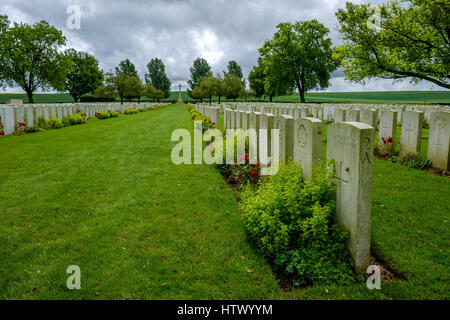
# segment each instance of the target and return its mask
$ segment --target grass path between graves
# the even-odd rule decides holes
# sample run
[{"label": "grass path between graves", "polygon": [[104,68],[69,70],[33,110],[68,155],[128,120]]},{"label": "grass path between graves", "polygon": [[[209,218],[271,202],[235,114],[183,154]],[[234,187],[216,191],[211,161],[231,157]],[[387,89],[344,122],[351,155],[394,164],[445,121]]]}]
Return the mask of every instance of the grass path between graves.
[{"label": "grass path between graves", "polygon": [[[374,170],[373,246],[389,260],[408,279],[382,283],[382,290],[370,291],[362,283],[351,286],[318,286],[286,293],[279,288],[268,264],[248,241],[236,201],[217,170],[207,165],[173,165],[169,154],[176,142],[170,142],[171,133],[178,128],[191,128],[193,124],[184,105],[170,107],[108,120],[89,120],[87,124],[22,136],[8,136],[0,138],[0,299],[318,299],[367,299],[374,298],[413,299],[418,298],[449,299],[449,240],[450,180],[376,159]],[[81,290],[70,291],[66,287],[68,265],[78,265],[81,270]]]}]

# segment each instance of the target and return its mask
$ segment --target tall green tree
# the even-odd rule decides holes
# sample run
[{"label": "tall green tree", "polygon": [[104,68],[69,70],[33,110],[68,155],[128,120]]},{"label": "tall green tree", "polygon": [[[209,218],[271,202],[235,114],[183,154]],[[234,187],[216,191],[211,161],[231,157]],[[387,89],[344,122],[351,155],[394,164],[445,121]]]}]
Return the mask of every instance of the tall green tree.
[{"label": "tall green tree", "polygon": [[167,76],[165,71],[165,67],[163,61],[157,58],[153,58],[147,65],[148,70],[145,75],[145,81],[152,84],[156,89],[160,89],[165,93],[165,97],[170,97],[171,82]]},{"label": "tall green tree", "polygon": [[206,60],[202,58],[199,58],[195,59],[191,68],[190,69],[190,80],[187,81],[191,89],[187,91],[191,95],[190,93],[194,88],[199,87],[202,79],[208,76],[212,75],[211,67],[210,66]]},{"label": "tall green tree", "polygon": [[116,75],[124,74],[133,77],[138,77],[138,74],[135,65],[127,58],[119,63],[119,64],[115,69]]},{"label": "tall green tree", "polygon": [[204,99],[208,97],[207,92],[206,92],[199,86],[193,89],[191,93],[192,98],[197,99],[199,99],[202,104],[203,100]]},{"label": "tall green tree", "polygon": [[209,98],[209,102],[211,105],[213,95],[215,95],[218,85],[219,79],[213,76],[214,75],[210,75],[204,78],[203,78],[200,84],[200,88],[206,97]]},{"label": "tall green tree", "polygon": [[144,95],[144,89],[141,81],[138,77],[134,76],[130,76],[124,73],[117,74],[112,72],[108,72],[105,76],[105,85],[97,89],[96,92],[98,94],[114,92],[114,96],[119,96],[122,105],[125,99],[131,100],[133,98],[137,98],[140,102],[140,97]]},{"label": "tall green tree", "polygon": [[74,49],[67,49],[65,54],[71,62],[71,65],[68,71],[66,79],[66,89],[72,96],[75,102],[78,102],[81,96],[88,93],[94,93],[96,88],[102,85],[103,81],[103,73],[99,68],[97,59],[85,52],[77,51]]},{"label": "tall green tree", "polygon": [[65,87],[66,72],[69,67],[70,63],[64,54],[60,53],[60,49],[66,44],[66,40],[61,31],[55,28],[45,21],[36,22],[32,25],[20,23],[16,23],[11,27],[7,16],[0,16],[0,78],[2,86],[18,84],[26,93],[29,103],[33,103],[33,93],[39,88],[45,91],[53,88],[59,91],[63,91]]},{"label": "tall green tree", "polygon": [[[290,84],[295,85],[299,93],[301,102],[305,103],[305,93],[313,89],[325,89],[330,85],[330,73],[337,68],[337,64],[332,57],[333,52],[331,39],[327,37],[329,30],[322,24],[315,20],[309,21],[302,21],[294,23],[281,23],[277,26],[278,30],[274,35],[273,39],[266,42],[260,50],[260,53],[265,65],[266,82],[274,83],[280,79],[291,82]],[[289,71],[290,77],[286,79],[285,74]]]},{"label": "tall green tree", "polygon": [[243,96],[245,92],[245,88],[243,84],[242,83],[242,79],[237,76],[229,74],[225,76],[223,80],[225,88],[225,97],[228,99],[233,99],[234,101],[238,98]]},{"label": "tall green tree", "polygon": [[226,85],[224,79],[218,74],[216,78],[216,80],[214,88],[214,95],[217,96],[218,100],[218,104],[222,103],[221,102],[221,98],[226,94]]},{"label": "tall green tree", "polygon": [[234,75],[240,78],[243,78],[242,68],[241,67],[236,61],[232,60],[233,61],[229,61],[227,67],[227,72],[224,71],[224,76],[228,75],[226,74]]},{"label": "tall green tree", "polygon": [[445,88],[450,89],[450,0],[411,0],[402,2],[392,1],[379,7],[381,16],[374,16],[374,10],[370,10],[369,5],[356,5],[348,2],[345,9],[338,10],[336,15],[340,24],[339,30],[343,37],[344,44],[336,50],[336,57],[342,61],[346,78],[354,82],[363,83],[365,79],[374,78],[394,79],[409,78],[415,83],[425,80]]},{"label": "tall green tree", "polygon": [[149,82],[147,82],[144,87],[143,95],[154,100],[157,100],[159,104],[160,99],[162,99],[166,97],[165,93],[164,91],[153,86],[153,84]]},{"label": "tall green tree", "polygon": [[265,81],[264,66],[262,65],[262,61],[260,57],[258,59],[258,64],[254,66],[250,72],[248,77],[250,89],[254,92],[256,98],[257,97],[261,97],[265,95]]}]

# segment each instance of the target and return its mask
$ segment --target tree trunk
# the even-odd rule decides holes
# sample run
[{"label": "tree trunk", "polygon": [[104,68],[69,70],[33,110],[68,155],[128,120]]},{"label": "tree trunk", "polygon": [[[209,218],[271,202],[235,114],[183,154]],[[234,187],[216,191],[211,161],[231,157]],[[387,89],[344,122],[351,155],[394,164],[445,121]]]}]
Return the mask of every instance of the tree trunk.
[{"label": "tree trunk", "polygon": [[299,91],[300,101],[301,103],[305,103],[305,93],[304,86],[303,86],[305,79],[304,80],[304,76],[303,72],[300,76],[300,80],[298,79],[296,79],[297,87]]},{"label": "tree trunk", "polygon": [[209,103],[211,106],[212,102],[212,96],[210,96],[209,99]]},{"label": "tree trunk", "polygon": [[301,103],[305,103],[305,94],[304,90],[300,90],[299,93],[300,91],[300,101]]},{"label": "tree trunk", "polygon": [[269,101],[272,102],[273,101],[273,97],[271,94],[269,97]]},{"label": "tree trunk", "polygon": [[218,99],[218,104],[222,103],[221,102],[221,97],[219,94]]},{"label": "tree trunk", "polygon": [[33,92],[30,90],[26,90],[27,95],[28,99],[28,103],[31,104],[35,103],[34,102],[33,96]]}]

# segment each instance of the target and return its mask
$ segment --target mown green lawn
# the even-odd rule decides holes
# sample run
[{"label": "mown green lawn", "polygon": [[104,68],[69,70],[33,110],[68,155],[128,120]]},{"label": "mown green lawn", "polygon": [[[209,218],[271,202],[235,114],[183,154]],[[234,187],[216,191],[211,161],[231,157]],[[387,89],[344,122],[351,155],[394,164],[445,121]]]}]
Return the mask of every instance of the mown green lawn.
[{"label": "mown green lawn", "polygon": [[[209,165],[173,165],[169,154],[176,142],[170,142],[171,132],[178,128],[191,128],[193,124],[184,105],[165,108],[107,120],[89,120],[87,124],[22,136],[0,136],[0,299],[317,299],[368,299],[372,298],[413,299],[449,299],[449,249],[448,223],[450,208],[450,179],[379,160],[375,160],[373,210],[373,246],[391,262],[408,279],[382,283],[381,291],[369,291],[363,283],[352,286],[321,286],[284,292],[279,288],[269,265],[248,240],[236,201],[217,170]],[[81,290],[66,289],[66,267],[77,264],[81,269]]]}]

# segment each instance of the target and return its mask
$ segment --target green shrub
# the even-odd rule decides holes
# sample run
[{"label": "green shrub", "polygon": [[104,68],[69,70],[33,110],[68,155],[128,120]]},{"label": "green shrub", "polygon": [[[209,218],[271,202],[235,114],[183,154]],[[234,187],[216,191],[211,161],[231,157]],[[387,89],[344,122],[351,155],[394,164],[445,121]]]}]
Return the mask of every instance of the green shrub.
[{"label": "green shrub", "polygon": [[71,125],[69,120],[68,117],[63,117],[62,122],[64,127],[70,126]]},{"label": "green shrub", "polygon": [[277,173],[262,183],[255,192],[249,185],[243,192],[240,206],[249,233],[263,254],[274,262],[282,272],[295,277],[297,285],[308,285],[314,283],[348,282],[353,280],[353,270],[350,256],[345,246],[349,233],[342,227],[334,223],[335,207],[335,186],[333,182],[333,175],[325,165],[315,169],[309,181],[303,181],[301,166],[291,162],[286,165],[281,165]]},{"label": "green shrub", "polygon": [[58,129],[63,127],[64,126],[62,120],[61,120],[57,118],[51,118],[47,123],[47,127],[51,128],[52,129]]},{"label": "green shrub", "polygon": [[423,119],[422,126],[423,129],[428,129],[430,128],[429,124],[426,119]]},{"label": "green shrub", "polygon": [[139,112],[135,109],[133,108],[132,108],[128,109],[125,111],[125,114],[135,114]]},{"label": "green shrub", "polygon": [[109,113],[111,118],[118,117],[119,116],[119,112],[115,111],[110,111]]},{"label": "green shrub", "polygon": [[110,117],[110,116],[109,112],[96,112],[95,116],[100,120],[107,119],[111,118]]},{"label": "green shrub", "polygon": [[139,112],[143,112],[147,111],[145,107],[140,108],[138,110]]},{"label": "green shrub", "polygon": [[38,126],[41,128],[45,128],[46,126],[46,121],[44,117],[45,116],[41,116],[39,117],[38,118]]},{"label": "green shrub", "polygon": [[40,126],[34,125],[36,126],[26,127],[25,127],[24,131],[27,133],[31,133],[44,131],[45,130],[39,127]]},{"label": "green shrub", "polygon": [[78,114],[74,114],[68,117],[68,122],[69,120],[70,125],[76,125],[81,124],[85,122],[85,120],[83,116],[77,113]]},{"label": "green shrub", "polygon": [[422,169],[426,169],[430,167],[431,167],[431,161],[427,159],[428,158],[419,155],[413,154],[407,154],[405,155],[401,154],[396,158],[396,162],[410,168]]}]

